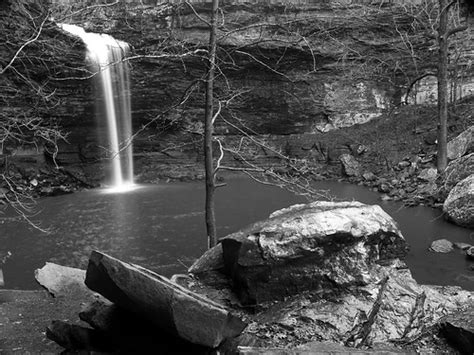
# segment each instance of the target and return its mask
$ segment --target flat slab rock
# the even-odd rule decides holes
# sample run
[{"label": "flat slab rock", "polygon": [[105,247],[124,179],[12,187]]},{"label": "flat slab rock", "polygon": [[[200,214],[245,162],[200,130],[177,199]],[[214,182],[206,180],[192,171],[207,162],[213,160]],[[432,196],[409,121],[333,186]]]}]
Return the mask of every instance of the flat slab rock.
[{"label": "flat slab rock", "polygon": [[[383,263],[406,254],[408,247],[394,220],[377,205],[370,206],[357,202],[315,202],[308,204],[295,206],[275,212],[267,219],[221,239],[223,260],[225,273],[232,279],[235,291],[244,304],[257,304],[263,302],[283,299],[288,296],[306,290],[327,288],[343,288],[356,284],[368,284],[374,281],[369,269],[376,263]],[[209,253],[214,256],[208,259],[210,269],[215,269],[218,262],[214,253]],[[205,270],[204,260],[198,260],[199,270]]]},{"label": "flat slab rock", "polygon": [[162,276],[135,265],[128,264],[100,252],[93,251],[90,258],[85,283],[89,288],[99,293],[118,306],[127,310],[138,317],[142,317],[162,330],[194,344],[215,348],[226,339],[234,337],[241,333],[246,324],[220,305],[177,284]]},{"label": "flat slab rock", "polygon": [[58,265],[53,263],[46,262],[45,266],[40,269],[35,270],[35,278],[40,285],[42,286],[55,297],[68,297],[72,294],[81,294],[86,296],[93,295],[93,292],[87,288],[84,282],[85,281],[86,271],[80,269]]}]

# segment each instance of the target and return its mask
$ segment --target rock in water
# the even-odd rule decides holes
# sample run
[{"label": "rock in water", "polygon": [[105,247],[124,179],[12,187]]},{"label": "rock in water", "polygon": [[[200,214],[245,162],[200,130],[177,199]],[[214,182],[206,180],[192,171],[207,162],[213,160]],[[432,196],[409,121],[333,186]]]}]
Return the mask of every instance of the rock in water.
[{"label": "rock in water", "polygon": [[90,258],[85,281],[86,285],[91,289],[98,292],[111,301],[129,311],[148,320],[165,331],[192,343],[214,348],[226,339],[237,336],[247,325],[218,304],[213,302],[206,298],[190,291],[151,271],[134,265],[128,264],[104,254],[93,251]]},{"label": "rock in water", "polygon": [[274,300],[281,300],[288,296],[302,291],[327,288],[333,290],[350,286],[367,284],[374,281],[371,272],[372,265],[389,262],[395,258],[404,257],[408,249],[404,238],[392,218],[376,205],[371,206],[356,202],[315,202],[310,204],[293,206],[273,213],[268,220],[258,222],[238,232],[221,239],[225,271],[233,279],[234,289],[243,303],[252,304]]},{"label": "rock in water", "polygon": [[472,152],[474,149],[474,126],[470,126],[467,130],[463,132],[453,139],[447,144],[447,156],[449,160],[457,159],[468,153]]},{"label": "rock in water", "polygon": [[438,239],[440,240],[433,241],[429,249],[432,251],[440,253],[447,253],[451,252],[454,248],[453,247],[453,243],[450,241],[446,239]]},{"label": "rock in water", "polygon": [[453,244],[455,248],[457,248],[461,250],[467,251],[468,249],[472,247],[470,244],[462,242],[454,242]]},{"label": "rock in water", "polygon": [[472,259],[470,260],[474,260],[474,246],[472,246],[466,249],[466,254],[467,258]]},{"label": "rock in water", "polygon": [[355,157],[349,154],[342,154],[339,158],[342,164],[343,168],[343,172],[348,176],[356,176],[356,177],[361,175],[361,168],[360,164],[355,158]]},{"label": "rock in water", "polygon": [[474,228],[474,174],[472,174],[461,181],[452,189],[444,203],[443,210],[445,212],[448,219],[459,225],[470,228]]}]

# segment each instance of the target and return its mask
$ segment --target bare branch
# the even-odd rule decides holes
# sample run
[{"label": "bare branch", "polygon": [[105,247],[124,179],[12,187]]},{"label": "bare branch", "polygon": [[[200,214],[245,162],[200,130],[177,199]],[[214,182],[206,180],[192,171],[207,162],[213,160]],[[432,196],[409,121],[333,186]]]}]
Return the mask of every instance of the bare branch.
[{"label": "bare branch", "polygon": [[33,37],[27,41],[22,45],[20,47],[9,62],[4,68],[0,70],[0,75],[5,73],[5,71],[9,69],[13,64],[25,47],[36,41],[39,37],[47,20],[49,15],[46,15],[44,18],[35,34],[36,35],[31,36]]}]

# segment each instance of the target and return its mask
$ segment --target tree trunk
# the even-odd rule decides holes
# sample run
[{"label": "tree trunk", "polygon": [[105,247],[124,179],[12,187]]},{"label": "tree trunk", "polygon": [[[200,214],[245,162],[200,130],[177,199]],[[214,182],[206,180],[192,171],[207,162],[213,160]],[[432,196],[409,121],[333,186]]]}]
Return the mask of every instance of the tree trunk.
[{"label": "tree trunk", "polygon": [[437,161],[437,169],[440,174],[446,169],[447,163],[447,130],[448,108],[448,75],[447,71],[448,63],[448,11],[449,0],[439,0],[439,6],[440,16],[438,34],[439,53],[438,66],[438,117],[439,121],[438,126],[438,138]]},{"label": "tree trunk", "polygon": [[208,62],[208,71],[206,81],[205,112],[205,128],[204,147],[205,161],[206,183],[206,203],[205,207],[206,221],[206,226],[208,238],[208,244],[209,248],[213,247],[217,243],[214,200],[215,190],[215,174],[213,160],[212,137],[213,139],[213,113],[214,109],[213,100],[213,94],[216,59],[216,38],[217,22],[216,22],[219,0],[213,0],[210,27]]}]

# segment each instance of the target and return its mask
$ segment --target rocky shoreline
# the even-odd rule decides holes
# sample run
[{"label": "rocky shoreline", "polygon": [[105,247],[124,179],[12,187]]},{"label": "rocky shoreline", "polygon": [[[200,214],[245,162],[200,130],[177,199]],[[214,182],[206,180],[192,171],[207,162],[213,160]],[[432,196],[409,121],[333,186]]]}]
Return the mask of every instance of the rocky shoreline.
[{"label": "rocky shoreline", "polygon": [[[450,152],[451,161],[445,173],[440,175],[436,172],[435,163],[436,157],[434,153],[424,153],[407,156],[389,169],[382,171],[376,175],[372,172],[373,168],[358,161],[359,157],[363,158],[365,152],[362,148],[360,153],[350,154],[346,153],[339,156],[338,164],[333,163],[315,168],[315,173],[308,172],[306,177],[310,181],[330,180],[341,181],[364,186],[381,194],[381,201],[401,201],[406,207],[423,205],[435,208],[443,208],[443,204],[451,191],[456,185],[473,174],[474,159],[472,127],[451,141]],[[9,167],[8,174],[14,180],[18,192],[28,194],[34,197],[52,196],[61,194],[70,193],[84,189],[101,187],[99,181],[92,179],[81,168],[66,166],[60,167],[45,163],[44,158],[40,156],[9,159]],[[142,183],[149,183],[183,181],[199,181],[204,179],[204,170],[201,162],[186,161],[182,162],[158,162],[143,164],[139,159],[137,182]],[[86,168],[90,170],[101,170],[96,163]],[[290,169],[280,166],[279,170],[290,174]],[[472,229],[473,223],[468,221],[463,224]],[[220,178],[224,180],[229,174],[223,173]],[[0,200],[5,200],[5,196],[0,195]],[[468,134],[470,139],[465,139]]]},{"label": "rocky shoreline", "polygon": [[[428,353],[471,353],[474,349],[474,330],[471,316],[474,309],[474,293],[457,287],[418,285],[402,260],[407,251],[407,245],[395,222],[378,205],[371,206],[356,202],[315,202],[308,204],[296,205],[272,213],[268,218],[221,239],[220,243],[197,260],[186,275],[175,275],[169,280],[137,265],[128,264],[96,251],[92,253],[87,271],[48,264],[36,273],[37,280],[59,301],[58,308],[68,307],[69,317],[59,321],[56,313],[41,317],[42,324],[48,326],[47,336],[71,352],[80,350],[110,352],[128,349],[155,350],[164,346],[171,353],[185,349],[204,354],[219,352],[246,354],[296,354],[336,352],[391,353],[421,352]],[[168,348],[162,336],[168,333],[180,339]]]}]

